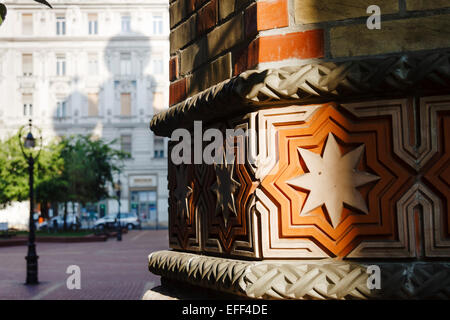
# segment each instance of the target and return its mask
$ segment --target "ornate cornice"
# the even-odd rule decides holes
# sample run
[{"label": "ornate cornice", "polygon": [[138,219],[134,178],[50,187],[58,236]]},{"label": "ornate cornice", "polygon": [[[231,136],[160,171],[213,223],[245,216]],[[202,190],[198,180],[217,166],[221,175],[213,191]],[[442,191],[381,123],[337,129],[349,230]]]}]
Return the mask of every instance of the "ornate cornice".
[{"label": "ornate cornice", "polygon": [[174,280],[182,281],[195,285],[253,299],[392,299],[450,299],[450,263],[413,263],[390,263],[386,262],[373,264],[380,268],[381,282],[381,290],[369,289],[367,283],[369,276],[367,268],[374,263],[360,264],[328,259],[311,261],[250,261],[236,260],[172,251],[159,251],[152,253],[149,257],[149,270],[153,273]]},{"label": "ornate cornice", "polygon": [[334,63],[328,62],[260,71],[254,70],[247,71],[231,79],[225,81],[195,95],[161,113],[155,115],[150,124],[150,128],[159,136],[169,136],[175,128],[191,128],[194,120],[209,121],[243,113],[247,113],[261,108],[292,104],[303,104],[330,101],[348,102],[366,98],[381,98],[420,94],[421,95],[450,92],[450,52],[404,55],[385,58],[347,61]]}]

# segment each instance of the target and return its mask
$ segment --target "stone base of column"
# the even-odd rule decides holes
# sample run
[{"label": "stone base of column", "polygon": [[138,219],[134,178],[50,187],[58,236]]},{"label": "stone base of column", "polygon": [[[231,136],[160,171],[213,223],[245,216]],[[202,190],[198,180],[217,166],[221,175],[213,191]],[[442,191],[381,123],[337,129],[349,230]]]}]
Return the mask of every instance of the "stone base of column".
[{"label": "stone base of column", "polygon": [[[228,259],[173,251],[158,251],[149,255],[149,271],[163,277],[162,286],[154,292],[148,292],[143,299],[156,299],[155,292],[168,298],[189,299],[219,299],[223,298],[256,299],[364,299],[450,299],[450,263],[446,262],[357,262],[340,261],[330,259],[305,261],[301,260],[282,260],[249,261]],[[373,266],[379,267],[381,289],[369,288],[375,284],[372,277],[375,274]]]}]

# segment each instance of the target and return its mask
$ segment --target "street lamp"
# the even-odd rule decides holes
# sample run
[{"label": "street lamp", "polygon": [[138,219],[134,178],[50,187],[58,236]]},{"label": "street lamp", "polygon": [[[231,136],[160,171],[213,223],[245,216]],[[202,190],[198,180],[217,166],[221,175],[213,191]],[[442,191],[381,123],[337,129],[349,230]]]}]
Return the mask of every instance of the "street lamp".
[{"label": "street lamp", "polygon": [[118,213],[117,217],[118,223],[117,237],[117,241],[122,241],[122,230],[120,218],[121,196],[121,185],[120,176],[119,174],[119,179],[117,183],[115,185],[115,189],[118,201]]},{"label": "street lamp", "polygon": [[33,187],[34,183],[34,164],[38,158],[42,149],[42,137],[40,129],[36,127],[33,127],[38,130],[39,136],[39,144],[36,146],[36,140],[34,137],[32,132],[33,128],[31,118],[28,125],[28,132],[26,135],[25,139],[22,140],[26,126],[22,126],[19,131],[19,143],[23,157],[28,161],[29,181],[29,190],[30,204],[29,225],[28,252],[25,258],[27,262],[27,269],[26,284],[38,284],[38,257],[36,253],[35,236],[34,209],[34,191]]}]

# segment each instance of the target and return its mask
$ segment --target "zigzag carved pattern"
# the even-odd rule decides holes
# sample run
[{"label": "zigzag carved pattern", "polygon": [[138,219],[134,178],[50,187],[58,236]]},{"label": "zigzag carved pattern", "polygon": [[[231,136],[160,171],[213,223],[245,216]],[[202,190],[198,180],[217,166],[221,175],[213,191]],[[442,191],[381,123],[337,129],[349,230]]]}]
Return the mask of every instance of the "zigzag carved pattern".
[{"label": "zigzag carved pattern", "polygon": [[330,101],[348,102],[353,99],[363,98],[400,97],[414,93],[418,95],[427,93],[448,92],[450,87],[450,51],[432,54],[417,54],[397,56],[380,59],[357,60],[335,63],[327,63],[313,64],[260,71],[254,70],[247,71],[234,78],[227,80],[189,98],[166,111],[155,115],[151,121],[150,127],[159,136],[170,136],[172,130],[180,127],[191,128],[194,120],[209,121],[239,113],[252,112],[258,107],[283,103],[302,104]]},{"label": "zigzag carved pattern", "polygon": [[[364,121],[353,122],[332,104],[325,104],[304,124],[282,123],[276,124],[279,148],[279,161],[277,167],[261,182],[262,189],[275,205],[280,207],[280,238],[305,240],[309,239],[328,252],[329,256],[345,256],[358,245],[362,238],[380,238],[393,240],[397,238],[395,223],[396,200],[412,185],[411,169],[391,155],[392,144],[392,123],[390,118],[386,116]],[[305,148],[315,153],[322,154],[327,135],[331,132],[339,142],[342,155],[364,144],[366,152],[358,166],[358,171],[365,171],[379,176],[380,180],[358,188],[366,202],[368,207],[368,214],[362,214],[349,207],[344,208],[341,222],[335,229],[329,222],[324,207],[318,207],[306,215],[299,215],[309,192],[295,189],[285,182],[306,172],[298,153],[297,148]]]},{"label": "zigzag carved pattern", "polygon": [[[168,172],[169,205],[168,209],[169,217],[169,243],[171,248],[195,251],[200,251],[201,235],[200,226],[200,216],[197,208],[194,204],[199,195],[195,192],[194,183],[195,180],[192,166],[182,164],[175,166],[169,159]],[[184,178],[193,191],[187,198],[187,208],[180,208],[180,201],[175,195],[175,191],[182,179],[180,179],[180,169],[183,169]],[[171,154],[173,144],[169,142],[169,154]]]},{"label": "zigzag carved pattern", "polygon": [[[205,202],[208,213],[201,222],[204,224],[204,250],[207,252],[219,252],[226,255],[235,256],[249,256],[254,257],[258,254],[252,230],[251,212],[254,201],[254,192],[258,184],[254,180],[252,173],[248,168],[246,164],[234,164],[232,178],[239,183],[239,188],[234,194],[236,212],[236,216],[229,216],[226,224],[223,213],[216,213],[216,195],[212,192],[211,187],[216,181],[216,174],[212,165],[208,166],[207,173],[204,177],[202,184],[202,196]],[[243,151],[247,143],[244,137],[239,136],[234,139],[232,147],[234,151],[236,163],[238,156],[242,158],[240,163],[244,163],[245,152]],[[247,127],[246,123],[235,126],[234,128],[243,127]]]}]

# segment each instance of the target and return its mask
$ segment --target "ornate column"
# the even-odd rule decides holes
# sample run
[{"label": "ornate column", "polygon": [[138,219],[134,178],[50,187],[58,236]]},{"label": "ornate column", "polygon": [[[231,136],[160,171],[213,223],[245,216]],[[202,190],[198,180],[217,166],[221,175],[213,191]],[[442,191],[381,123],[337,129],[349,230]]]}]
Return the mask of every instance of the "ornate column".
[{"label": "ornate column", "polygon": [[[246,160],[220,164],[173,164],[171,155],[177,142],[169,142],[169,239],[172,250],[152,253],[149,258],[149,270],[164,277],[252,298],[320,299],[367,298],[448,298],[450,267],[450,219],[449,154],[450,138],[450,52],[433,57],[442,62],[438,67],[423,56],[401,56],[397,60],[377,59],[340,63],[326,63],[260,71],[248,71],[192,97],[153,118],[151,128],[157,135],[170,137],[176,128],[186,128],[194,135],[193,121],[203,121],[203,132],[215,127],[225,133],[226,129],[244,129],[232,141],[232,147]],[[381,289],[370,289],[367,283],[372,274],[373,265],[380,267]],[[194,159],[196,139],[191,145],[192,163]],[[210,142],[202,142],[203,153]]]},{"label": "ornate column", "polygon": [[[233,41],[239,42],[240,13],[236,11],[227,24],[219,22],[206,36],[208,44],[205,49],[197,31],[193,44],[180,35],[193,18],[189,16],[171,19],[171,108],[153,117],[150,128],[156,135],[170,137],[168,162],[169,206],[169,250],[149,253],[149,271],[161,276],[166,287],[189,284],[199,288],[242,297],[262,299],[413,299],[418,298],[449,299],[450,289],[450,49],[422,52],[396,52],[388,46],[376,50],[384,50],[390,54],[364,58],[351,56],[339,57],[341,44],[358,53],[365,46],[354,42],[358,35],[367,33],[343,22],[338,28],[348,28],[349,39],[333,38],[337,28],[327,22],[322,25],[331,30],[331,38],[323,36],[322,30],[301,32],[293,28],[291,34],[274,36],[280,27],[292,28],[293,21],[280,19],[257,19],[253,34],[246,23],[245,37],[274,27],[270,34],[263,32],[242,51],[231,50]],[[281,12],[292,8],[259,1],[245,9],[244,16],[255,10],[257,18],[273,10]],[[295,24],[317,23],[307,19],[334,19],[333,14],[303,17],[297,6],[306,1],[295,1]],[[316,54],[317,59],[294,64],[290,58],[307,59]],[[205,155],[214,154],[215,163],[206,161]],[[349,20],[361,13],[348,10]],[[217,150],[225,150],[225,160],[221,155]],[[404,15],[394,15],[395,19],[404,19]],[[177,13],[176,2],[170,7]],[[430,43],[420,44],[435,49]],[[216,59],[217,52],[226,53]],[[191,60],[188,53],[196,53]]]}]

